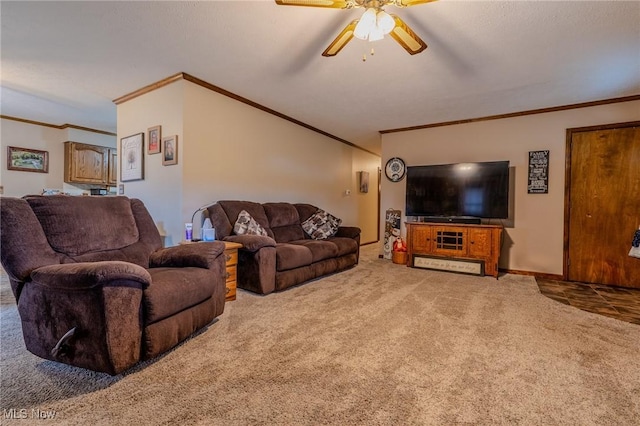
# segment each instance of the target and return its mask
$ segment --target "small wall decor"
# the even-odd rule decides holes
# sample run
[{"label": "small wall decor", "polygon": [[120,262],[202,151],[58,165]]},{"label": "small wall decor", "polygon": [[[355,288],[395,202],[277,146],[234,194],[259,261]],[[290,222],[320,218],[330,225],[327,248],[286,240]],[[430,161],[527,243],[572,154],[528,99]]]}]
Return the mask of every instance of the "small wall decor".
[{"label": "small wall decor", "polygon": [[544,150],[540,151],[529,151],[529,167],[528,190],[528,194],[541,193],[548,193],[548,182],[549,160],[549,150]]},{"label": "small wall decor", "polygon": [[359,182],[359,191],[362,193],[368,193],[369,187],[369,172],[365,171],[360,171],[358,172]]},{"label": "small wall decor", "polygon": [[156,154],[161,152],[161,126],[157,125],[148,129],[148,154]]},{"label": "small wall decor", "polygon": [[7,146],[7,170],[48,173],[48,151],[37,150],[32,149]]},{"label": "small wall decor", "polygon": [[178,135],[169,136],[162,139],[162,148],[163,158],[162,165],[174,165],[178,163]]},{"label": "small wall decor", "polygon": [[121,180],[122,182],[139,180],[144,180],[144,133],[138,133],[121,139],[120,156],[121,157],[120,166]]},{"label": "small wall decor", "polygon": [[406,167],[405,163],[402,159],[397,157],[393,157],[387,161],[385,168],[385,174],[388,179],[393,182],[397,182],[401,181],[404,177],[406,172]]}]

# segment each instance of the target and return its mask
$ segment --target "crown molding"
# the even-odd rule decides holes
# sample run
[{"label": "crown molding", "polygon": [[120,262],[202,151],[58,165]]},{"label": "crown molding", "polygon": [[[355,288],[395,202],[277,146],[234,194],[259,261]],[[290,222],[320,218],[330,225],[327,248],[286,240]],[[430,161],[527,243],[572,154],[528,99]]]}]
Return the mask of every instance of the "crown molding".
[{"label": "crown molding", "polygon": [[482,117],[444,122],[420,125],[393,129],[380,130],[379,133],[383,134],[408,131],[447,126],[486,121],[509,118],[553,112],[610,104],[626,102],[640,100],[640,94],[608,99],[574,104],[523,111]]},{"label": "crown molding", "polygon": [[101,134],[112,136],[116,136],[116,133],[85,127],[67,123],[61,125],[57,125],[43,122],[16,117],[4,115],[0,115],[0,118],[14,121],[46,127],[58,129],[68,129],[68,128]]},{"label": "crown molding", "polygon": [[183,79],[185,74],[181,72],[161,80],[143,87],[113,100],[116,105],[123,103],[138,97]]},{"label": "crown molding", "polygon": [[342,138],[336,136],[279,112],[229,91],[186,73],[180,72],[164,79],[141,88],[135,91],[113,100],[116,105],[123,103],[180,80],[185,80],[250,106],[320,134],[340,142],[349,146],[366,152],[379,157],[381,156]]}]

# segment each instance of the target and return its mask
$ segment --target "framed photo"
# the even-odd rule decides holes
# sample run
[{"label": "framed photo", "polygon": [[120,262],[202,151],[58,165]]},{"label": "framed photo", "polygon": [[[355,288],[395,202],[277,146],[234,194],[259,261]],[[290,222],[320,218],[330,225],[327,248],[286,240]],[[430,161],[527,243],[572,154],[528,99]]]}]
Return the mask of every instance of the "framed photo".
[{"label": "framed photo", "polygon": [[144,179],[144,133],[138,133],[121,139],[120,154],[121,159],[120,164],[121,182],[140,180]]},{"label": "framed photo", "polygon": [[7,155],[7,170],[48,173],[49,160],[48,151],[44,151],[32,149],[23,148],[8,146]]},{"label": "framed photo", "polygon": [[360,193],[368,193],[369,187],[369,172],[365,171],[360,171],[359,173],[358,171],[359,177],[359,189]]},{"label": "framed photo", "polygon": [[148,129],[148,154],[156,154],[161,152],[161,126],[159,125]]},{"label": "framed photo", "polygon": [[163,158],[162,165],[174,165],[178,163],[178,135],[169,136],[162,139],[162,150]]}]

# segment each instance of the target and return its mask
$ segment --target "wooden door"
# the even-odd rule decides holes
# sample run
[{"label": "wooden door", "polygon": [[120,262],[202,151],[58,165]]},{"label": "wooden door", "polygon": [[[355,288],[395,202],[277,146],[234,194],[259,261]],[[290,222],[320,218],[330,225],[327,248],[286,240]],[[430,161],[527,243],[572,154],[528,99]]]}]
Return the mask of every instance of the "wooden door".
[{"label": "wooden door", "polygon": [[568,213],[568,245],[565,274],[570,281],[574,281],[640,288],[640,259],[628,256],[634,233],[640,225],[640,121],[626,125],[599,129],[573,129],[568,131],[567,139]]}]

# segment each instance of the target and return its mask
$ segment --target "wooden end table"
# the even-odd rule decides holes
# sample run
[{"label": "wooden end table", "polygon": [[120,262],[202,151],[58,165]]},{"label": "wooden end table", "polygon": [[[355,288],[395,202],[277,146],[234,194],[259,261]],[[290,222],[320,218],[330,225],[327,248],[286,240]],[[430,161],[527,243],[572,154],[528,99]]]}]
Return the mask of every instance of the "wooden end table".
[{"label": "wooden end table", "polygon": [[[237,278],[238,249],[242,248],[242,244],[233,242],[222,241],[225,245],[225,249],[224,253],[226,265],[226,295],[225,300],[226,302],[236,300]],[[190,241],[183,241],[179,244],[190,244]],[[201,240],[196,242],[202,242]]]}]

